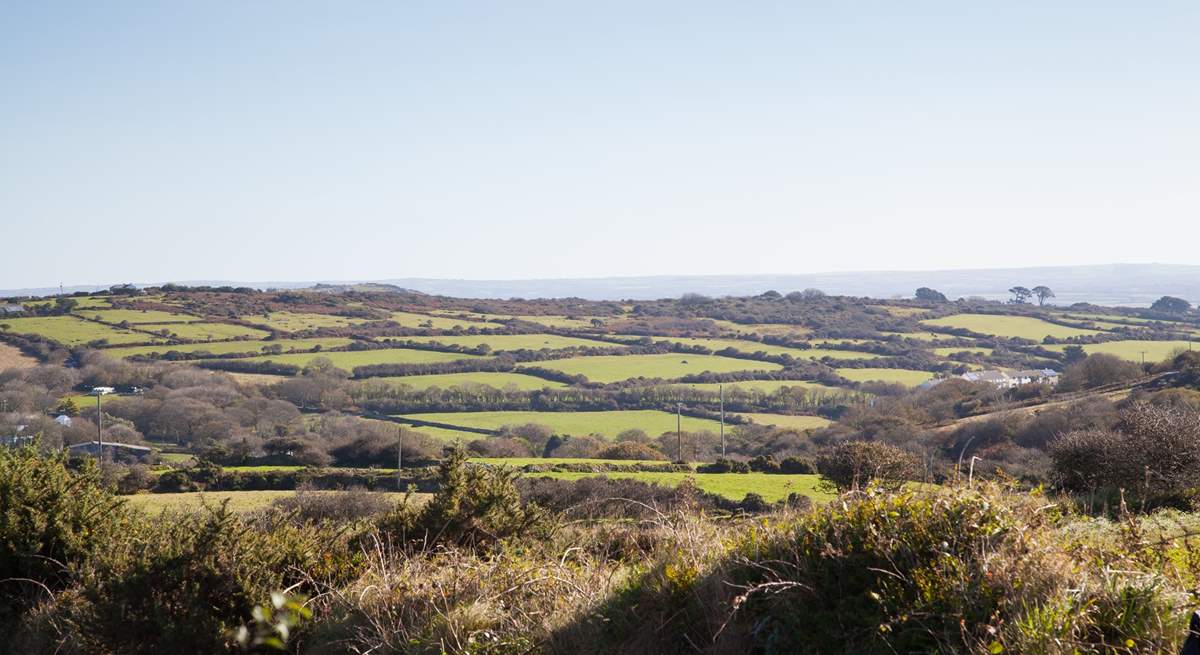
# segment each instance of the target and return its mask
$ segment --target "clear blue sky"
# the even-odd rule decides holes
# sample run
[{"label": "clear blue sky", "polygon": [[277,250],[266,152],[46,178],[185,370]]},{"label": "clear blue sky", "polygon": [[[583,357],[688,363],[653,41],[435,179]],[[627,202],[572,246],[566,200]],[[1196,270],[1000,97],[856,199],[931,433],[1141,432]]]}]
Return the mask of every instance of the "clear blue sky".
[{"label": "clear blue sky", "polygon": [[128,2],[6,2],[0,13],[0,288],[123,281],[372,279],[402,277],[500,278],[982,267],[1122,262],[1200,263],[1200,2],[888,2],[876,2]]}]

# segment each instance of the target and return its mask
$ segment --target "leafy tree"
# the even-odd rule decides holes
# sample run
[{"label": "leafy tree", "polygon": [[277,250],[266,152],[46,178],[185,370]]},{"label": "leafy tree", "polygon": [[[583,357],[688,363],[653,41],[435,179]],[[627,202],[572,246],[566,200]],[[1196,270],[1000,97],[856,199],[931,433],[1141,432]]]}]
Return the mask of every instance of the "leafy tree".
[{"label": "leafy tree", "polygon": [[1056,297],[1054,293],[1048,286],[1040,285],[1031,290],[1033,295],[1037,297],[1039,305],[1045,305],[1046,300]]},{"label": "leafy tree", "polygon": [[1013,294],[1013,298],[1010,302],[1014,304],[1023,304],[1027,302],[1033,293],[1031,290],[1022,286],[1015,286],[1009,289],[1009,293]]},{"label": "leafy tree", "polygon": [[947,297],[942,293],[934,289],[927,287],[921,287],[916,290],[915,295],[916,299],[931,302],[943,303],[948,302]]},{"label": "leafy tree", "polygon": [[1190,303],[1183,299],[1170,296],[1163,296],[1154,302],[1151,306],[1152,310],[1169,313],[1180,314],[1188,312],[1191,308]]},{"label": "leafy tree", "polygon": [[1068,365],[1074,364],[1087,358],[1087,355],[1083,347],[1079,345],[1068,345],[1062,350],[1065,357],[1064,361]]}]

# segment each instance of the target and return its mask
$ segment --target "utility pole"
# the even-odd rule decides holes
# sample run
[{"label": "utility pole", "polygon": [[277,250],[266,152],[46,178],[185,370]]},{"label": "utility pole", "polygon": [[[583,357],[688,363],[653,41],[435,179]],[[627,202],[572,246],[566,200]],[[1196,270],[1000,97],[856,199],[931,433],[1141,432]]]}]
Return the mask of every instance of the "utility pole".
[{"label": "utility pole", "polygon": [[724,430],[725,426],[724,397],[723,384],[719,386],[720,400],[720,429],[721,451],[721,458],[726,459],[726,449],[725,434]]},{"label": "utility pole", "polygon": [[96,456],[98,461],[102,460],[103,441],[102,434],[102,393],[98,390],[94,390],[97,400],[97,452]]},{"label": "utility pole", "polygon": [[403,425],[398,426],[398,447],[397,480],[397,491],[401,491],[402,469],[403,460],[402,453]]},{"label": "utility pole", "polygon": [[1141,362],[1144,367],[1145,361],[1145,356],[1147,351],[1142,350],[1144,351],[1140,351],[1141,357]]},{"label": "utility pole", "polygon": [[677,448],[678,460],[681,464],[684,461],[682,455],[682,443],[681,420],[681,412],[682,404],[677,402]]}]

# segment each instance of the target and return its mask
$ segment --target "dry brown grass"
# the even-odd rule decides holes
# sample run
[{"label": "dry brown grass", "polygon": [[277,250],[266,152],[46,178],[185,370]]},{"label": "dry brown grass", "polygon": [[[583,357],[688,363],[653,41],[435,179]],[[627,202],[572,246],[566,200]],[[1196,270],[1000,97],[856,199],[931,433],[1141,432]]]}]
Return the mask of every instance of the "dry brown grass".
[{"label": "dry brown grass", "polygon": [[38,365],[38,361],[34,358],[24,354],[18,349],[12,346],[6,344],[0,343],[0,371],[8,369],[24,369],[31,368]]}]

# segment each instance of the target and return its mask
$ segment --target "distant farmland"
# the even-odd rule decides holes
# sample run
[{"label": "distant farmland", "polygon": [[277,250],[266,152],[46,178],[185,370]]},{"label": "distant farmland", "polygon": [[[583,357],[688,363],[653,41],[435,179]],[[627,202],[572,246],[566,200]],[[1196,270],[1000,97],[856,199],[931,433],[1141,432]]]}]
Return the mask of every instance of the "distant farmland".
[{"label": "distant farmland", "polygon": [[866,352],[814,348],[810,349],[793,348],[762,343],[750,340],[730,339],[655,337],[655,341],[664,340],[691,346],[700,346],[715,351],[730,348],[749,354],[761,352],[771,355],[788,355],[800,359],[820,359],[826,357],[838,359],[865,359],[878,357],[878,355]]},{"label": "distant farmland", "polygon": [[[1127,360],[1141,362],[1144,351],[1146,362],[1158,362],[1166,359],[1178,351],[1187,350],[1198,347],[1193,342],[1179,340],[1171,341],[1124,340],[1095,344],[1080,344],[1086,354],[1110,354]],[[1047,349],[1062,352],[1067,345],[1049,345]]]},{"label": "distant farmland", "polygon": [[495,351],[520,350],[564,349],[574,347],[590,348],[605,347],[614,347],[619,348],[624,347],[591,339],[547,334],[520,334],[518,335],[452,335],[423,337],[419,336],[396,338],[402,341],[426,342],[436,342],[448,345],[457,345],[470,348],[485,344]]},{"label": "distant farmland", "polygon": [[890,368],[841,368],[836,371],[841,376],[851,381],[860,382],[877,381],[889,383],[901,384],[909,386],[916,386],[933,378],[935,374],[925,371]]},{"label": "distant farmland", "polygon": [[[597,434],[610,438],[627,429],[641,429],[653,438],[665,432],[673,432],[676,428],[676,414],[653,410],[621,410],[616,411],[582,412],[552,412],[518,411],[422,413],[407,414],[399,417],[465,427],[494,430],[506,425],[518,425],[533,423],[546,426],[559,435],[580,435]],[[686,431],[719,431],[719,421],[682,416],[682,429]],[[418,431],[425,429],[417,426]]]},{"label": "distant farmland", "polygon": [[572,375],[582,375],[595,382],[609,383],[638,377],[672,379],[705,372],[721,373],[740,371],[771,371],[783,369],[779,364],[708,355],[684,354],[663,354],[583,357],[535,362],[536,366],[560,371]]},{"label": "distant farmland", "polygon": [[1100,334],[1100,331],[1062,326],[1032,317],[982,314],[959,314],[947,317],[922,321],[927,325],[955,328],[964,328],[976,333],[1005,337],[1014,337],[1040,341],[1047,336],[1063,339],[1073,337]]},{"label": "distant farmland", "polygon": [[132,324],[147,324],[181,322],[193,322],[202,321],[199,317],[183,314],[178,314],[155,310],[103,309],[78,311],[77,314],[85,318],[115,324],[125,322]]},{"label": "distant farmland", "polygon": [[345,317],[325,314],[281,312],[272,312],[265,315],[251,315],[240,317],[243,321],[285,332],[296,332],[322,328],[346,327],[367,322],[366,319]]},{"label": "distant farmland", "polygon": [[500,389],[512,386],[524,391],[546,388],[561,388],[568,385],[532,376],[517,373],[497,372],[474,372],[464,373],[393,377],[381,377],[371,378],[363,384],[385,383],[394,386],[409,386],[420,391],[434,387],[445,388],[464,385],[486,385]]},{"label": "distant farmland", "polygon": [[816,393],[843,393],[849,390],[843,388],[827,386],[814,382],[794,380],[751,380],[745,381],[722,383],[695,383],[685,384],[677,383],[677,386],[683,386],[708,391],[717,392],[723,386],[727,393],[735,389],[746,391],[758,391],[768,393],[772,393],[782,388],[797,388]]},{"label": "distant farmland", "polygon": [[347,346],[354,341],[347,338],[314,338],[310,339],[284,339],[268,341],[247,340],[188,344],[139,346],[106,349],[106,353],[111,357],[128,357],[136,355],[164,354],[171,351],[184,353],[199,352],[206,352],[216,355],[236,353],[260,353],[264,347],[279,346],[286,352],[290,350],[310,350],[318,345],[324,348],[333,348]]},{"label": "distant farmland", "polygon": [[33,334],[48,338],[68,346],[78,346],[101,340],[111,344],[136,343],[154,343],[162,340],[153,336],[82,319],[72,316],[49,316],[45,317],[13,318],[0,320],[0,324],[8,324],[10,332],[18,334]]},{"label": "distant farmland", "polygon": [[755,423],[762,425],[773,425],[780,428],[788,428],[800,430],[807,430],[825,427],[833,423],[828,419],[819,416],[797,415],[790,415],[755,413],[739,413],[740,416],[750,419]]},{"label": "distant farmland", "polygon": [[417,364],[440,363],[468,359],[476,359],[481,357],[474,355],[402,348],[373,349],[372,350],[302,353],[275,355],[266,355],[240,359],[236,361],[247,362],[267,361],[304,367],[317,358],[328,358],[336,367],[349,371],[356,367],[377,364]]},{"label": "distant farmland", "polygon": [[829,501],[835,496],[823,489],[818,475],[797,475],[754,473],[743,474],[733,473],[700,474],[677,472],[613,472],[601,474],[586,473],[548,472],[524,474],[533,477],[543,477],[568,480],[599,477],[620,478],[629,478],[670,487],[677,486],[686,479],[692,480],[702,490],[734,500],[741,500],[749,493],[759,494],[765,501],[774,502],[785,499],[792,493],[810,497],[815,501]]},{"label": "distant farmland", "polygon": [[270,335],[269,332],[238,325],[219,323],[207,323],[194,322],[175,324],[139,324],[139,329],[155,332],[165,330],[176,338],[199,341],[217,341],[241,338],[262,339]]}]

